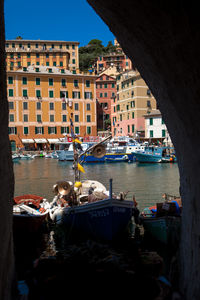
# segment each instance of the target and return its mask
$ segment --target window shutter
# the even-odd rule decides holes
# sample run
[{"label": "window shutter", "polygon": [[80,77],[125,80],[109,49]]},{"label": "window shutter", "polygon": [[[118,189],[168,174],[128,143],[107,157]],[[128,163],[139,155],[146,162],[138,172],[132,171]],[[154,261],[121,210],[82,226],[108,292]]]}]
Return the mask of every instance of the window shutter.
[{"label": "window shutter", "polygon": [[72,97],[74,100],[74,92],[72,92]]},{"label": "window shutter", "polygon": [[15,127],[15,134],[17,134],[17,127]]},{"label": "window shutter", "polygon": [[64,132],[64,128],[62,126],[61,128],[61,134],[65,133]]},{"label": "window shutter", "polygon": [[66,91],[66,98],[68,98],[68,91]]},{"label": "window shutter", "polygon": [[35,134],[37,134],[37,127],[35,127]]},{"label": "window shutter", "polygon": [[57,127],[55,127],[55,134],[57,134]]},{"label": "window shutter", "polygon": [[44,134],[44,127],[42,127],[42,134]]},{"label": "window shutter", "polygon": [[78,97],[80,100],[80,92],[78,92]]},{"label": "window shutter", "polygon": [[48,134],[52,133],[51,132],[51,128],[49,126],[48,128]]}]

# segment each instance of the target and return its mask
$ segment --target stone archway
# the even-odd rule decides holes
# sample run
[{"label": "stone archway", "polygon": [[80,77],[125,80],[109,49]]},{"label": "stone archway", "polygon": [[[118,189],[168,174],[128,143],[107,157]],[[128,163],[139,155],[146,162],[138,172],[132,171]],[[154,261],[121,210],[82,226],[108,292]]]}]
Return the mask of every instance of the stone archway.
[{"label": "stone archway", "polygon": [[[171,136],[177,152],[181,184],[181,193],[184,207],[183,212],[181,251],[181,262],[182,274],[181,283],[186,299],[199,299],[200,293],[200,273],[199,269],[200,261],[200,163],[198,152],[200,144],[199,132],[200,128],[199,122],[200,116],[200,60],[199,56],[200,50],[200,26],[198,10],[198,2],[178,1],[163,1],[157,0],[151,1],[139,0],[125,1],[114,0],[88,0],[116,36],[127,55],[131,58],[157,100],[164,119]],[[8,119],[8,109],[6,92],[5,59],[5,37],[4,33],[3,0],[0,0],[0,83],[1,87],[0,91],[1,107],[0,113],[1,127],[0,167],[1,175],[0,214],[1,223],[0,230],[1,245],[0,250],[0,299],[11,299],[11,286],[14,272],[13,267],[12,223],[12,202],[14,186],[14,180],[7,129]]]},{"label": "stone archway", "polygon": [[13,242],[12,227],[12,213],[14,186],[14,178],[12,161],[10,148],[10,144],[8,136],[8,107],[7,96],[6,83],[5,60],[5,45],[4,22],[4,4],[3,0],[0,0],[0,88],[0,99],[1,103],[0,118],[1,129],[0,140],[0,179],[1,177],[0,186],[0,239],[1,243],[0,252],[0,299],[5,300],[13,298],[14,268]]},{"label": "stone archway", "polygon": [[157,101],[171,137],[176,149],[180,174],[181,194],[183,202],[182,235],[180,252],[181,264],[181,271],[180,286],[186,299],[200,299],[200,273],[199,269],[200,261],[200,163],[199,155],[200,143],[200,60],[199,56],[200,50],[200,25],[198,13],[198,3],[178,0],[166,1],[126,0],[122,1],[102,0],[87,0],[114,33],[125,52],[133,62],[150,88]]}]

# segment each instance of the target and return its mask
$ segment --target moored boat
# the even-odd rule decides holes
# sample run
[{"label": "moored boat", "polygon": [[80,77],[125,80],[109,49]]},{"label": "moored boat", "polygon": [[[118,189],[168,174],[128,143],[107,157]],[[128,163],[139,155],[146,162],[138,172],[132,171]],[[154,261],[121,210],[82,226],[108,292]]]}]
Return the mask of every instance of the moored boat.
[{"label": "moored boat", "polygon": [[93,155],[93,153],[86,153],[83,157],[82,155],[82,159],[84,163],[99,162],[131,162],[135,161],[135,158],[134,151],[141,150],[143,150],[144,147],[139,144],[138,142],[133,139],[126,136],[122,136],[124,137],[113,138],[106,144],[104,156],[103,154],[100,158],[98,155]]},{"label": "moored boat", "polygon": [[[80,184],[78,189],[76,183],[71,185],[66,182],[61,184],[59,182],[55,188],[58,192],[54,199],[50,213],[50,218],[56,223],[65,225],[70,231],[74,230],[90,237],[107,241],[111,241],[119,237],[127,228],[132,216],[133,211],[133,201],[125,200],[123,195],[115,196],[112,192],[112,183],[110,183],[110,191],[108,192],[104,186],[97,181],[88,180]],[[65,202],[63,202],[63,196],[65,196]],[[74,202],[70,200],[73,198]]]},{"label": "moored boat", "polygon": [[28,154],[24,154],[23,153],[19,154],[20,159],[25,160],[29,160],[35,158],[35,156],[27,153]]},{"label": "moored boat", "polygon": [[144,148],[144,151],[140,151],[134,152],[136,159],[139,163],[172,163],[177,162],[176,156],[175,156],[173,148],[165,147],[152,146],[148,146]]},{"label": "moored boat", "polygon": [[82,157],[82,161],[85,163],[90,163],[103,162],[128,162],[128,161],[132,162],[136,159],[134,159],[134,154],[132,153],[121,152],[121,153],[116,152],[110,153],[106,152],[104,156],[100,157],[96,157],[93,155],[89,153],[87,153]]},{"label": "moored boat", "polygon": [[128,155],[125,155],[121,157],[117,157],[113,158],[111,157],[107,157],[105,158],[105,162],[113,163],[118,162],[129,162],[130,161]]},{"label": "moored boat", "polygon": [[15,154],[12,154],[12,161],[15,162],[19,162],[21,158],[20,157],[17,153],[13,153]]},{"label": "moored boat", "polygon": [[146,233],[156,240],[166,245],[174,245],[178,243],[180,235],[181,217],[181,212],[182,208],[181,201],[180,197],[172,197],[169,199],[165,198],[165,202],[161,203],[157,203],[157,205],[144,209],[140,216],[140,220],[143,226]]},{"label": "moored boat", "polygon": [[56,151],[48,153],[45,154],[45,158],[51,158],[58,159],[59,157],[57,153],[56,152]]},{"label": "moored boat", "polygon": [[56,195],[51,203],[50,216],[51,220],[57,224],[63,224],[68,229],[70,234],[74,230],[77,232],[98,239],[109,241],[118,238],[121,233],[126,229],[132,217],[133,209],[133,201],[125,200],[126,193],[121,193],[117,196],[112,193],[112,179],[110,179],[109,192],[103,184],[95,180],[80,181],[80,172],[85,172],[81,164],[84,156],[88,153],[95,157],[101,158],[105,156],[106,147],[104,144],[111,136],[107,137],[99,143],[96,144],[79,153],[78,149],[81,142],[76,137],[73,130],[73,123],[70,118],[71,129],[71,133],[73,140],[73,159],[74,179],[74,183],[66,181],[58,182],[54,185],[54,191]]},{"label": "moored boat", "polygon": [[50,206],[48,201],[42,197],[36,195],[29,194],[25,195],[18,196],[14,198],[13,213],[13,229],[15,234],[19,234],[23,232],[33,233],[37,233],[41,228],[48,216]]},{"label": "moored boat", "polygon": [[[65,148],[64,149],[60,148],[62,149],[56,151],[57,156],[59,161],[73,161],[74,159],[73,143],[71,142],[72,143],[67,142],[69,143],[60,144],[62,143],[58,144],[61,145]],[[84,151],[93,145],[95,144],[90,142],[89,142],[85,142],[81,144],[81,148],[78,144],[79,147],[76,147],[79,149],[77,149],[80,153]]]}]

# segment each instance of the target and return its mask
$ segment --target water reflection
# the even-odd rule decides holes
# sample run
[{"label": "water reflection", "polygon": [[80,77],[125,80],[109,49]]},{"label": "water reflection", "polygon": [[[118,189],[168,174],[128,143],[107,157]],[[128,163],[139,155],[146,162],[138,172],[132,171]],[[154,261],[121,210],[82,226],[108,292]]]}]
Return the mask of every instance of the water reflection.
[{"label": "water reflection", "polygon": [[[85,173],[81,173],[81,179],[92,179],[100,181],[109,189],[109,179],[113,177],[113,190],[116,194],[122,191],[129,192],[126,199],[132,199],[133,192],[135,195],[140,209],[162,200],[162,195],[164,192],[172,195],[179,195],[179,173],[177,164],[149,164],[127,163],[116,163],[114,164],[108,163],[102,164],[98,163],[94,164],[84,164]],[[20,195],[24,193],[37,194],[45,197],[51,201],[53,197],[52,188],[56,181],[63,180],[74,180],[74,173],[72,167],[72,162],[60,162],[55,159],[35,158],[34,160],[26,161],[22,161],[18,164],[14,164],[15,184],[15,195]]]}]

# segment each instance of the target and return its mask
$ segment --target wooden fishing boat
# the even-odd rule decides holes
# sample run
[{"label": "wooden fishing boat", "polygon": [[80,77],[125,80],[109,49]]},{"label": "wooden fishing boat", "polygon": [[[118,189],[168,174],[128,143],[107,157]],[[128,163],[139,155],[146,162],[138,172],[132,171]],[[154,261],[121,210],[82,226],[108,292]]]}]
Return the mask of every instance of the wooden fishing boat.
[{"label": "wooden fishing boat", "polygon": [[140,216],[140,219],[146,233],[156,240],[166,245],[174,245],[179,242],[181,222],[181,211],[182,207],[180,198],[176,198],[174,199],[168,200],[162,203],[157,203],[157,205],[144,209]]},{"label": "wooden fishing boat", "polygon": [[[123,195],[115,196],[112,192],[112,181],[110,181],[110,191],[107,191],[105,187],[97,181],[88,180],[82,182],[79,189],[76,188],[76,184],[71,186],[65,182],[59,183],[56,189],[60,191],[56,196],[52,204],[52,208],[50,211],[50,217],[56,224],[63,224],[71,231],[73,230],[93,238],[110,241],[120,236],[127,228],[132,216],[133,211],[133,201],[125,200]],[[69,204],[70,194],[74,195],[74,191],[77,195],[76,200],[78,202]],[[62,197],[63,193],[67,195],[65,204],[59,201]]]},{"label": "wooden fishing boat", "polygon": [[42,197],[36,195],[26,194],[28,195],[24,195],[18,196],[14,198],[13,213],[13,227],[14,233],[28,232],[29,233],[37,233],[41,228],[48,216],[50,206],[48,201]]},{"label": "wooden fishing boat", "polygon": [[[81,185],[82,192],[80,194],[75,185],[75,190],[79,196],[77,197],[78,203],[69,205],[67,200],[66,206],[58,202],[64,192],[63,187],[64,181],[62,186],[58,185],[58,189],[60,189],[61,194],[57,195],[52,204],[52,208],[50,211],[50,217],[56,224],[63,224],[72,231],[72,229],[78,232],[94,238],[110,241],[116,238],[125,231],[132,217],[133,201],[126,200],[122,197],[115,197],[114,194],[108,192],[105,188],[101,189],[99,187],[103,185],[97,181],[87,180],[86,182],[88,186],[85,189],[84,181]],[[92,201],[89,203],[90,192],[90,188],[94,189],[92,195],[94,196]],[[66,199],[70,198],[69,194],[74,192],[74,186],[72,185]],[[68,190],[70,188],[66,185]],[[98,186],[96,189],[95,186]]]},{"label": "wooden fishing boat", "polygon": [[126,228],[131,220],[133,209],[133,201],[125,200],[126,193],[122,193],[117,196],[112,193],[112,179],[110,179],[109,192],[104,185],[97,181],[93,180],[80,181],[80,171],[85,172],[80,163],[84,160],[83,157],[88,153],[95,157],[100,158],[105,157],[106,149],[104,142],[111,138],[111,135],[99,143],[88,148],[80,154],[78,152],[76,143],[81,143],[76,137],[74,133],[72,120],[70,118],[71,128],[71,134],[73,141],[73,155],[74,183],[67,181],[57,182],[54,186],[54,191],[56,195],[51,203],[50,216],[52,221],[58,224],[63,224],[68,229],[71,234],[74,231],[96,239],[110,241],[117,238]]}]

